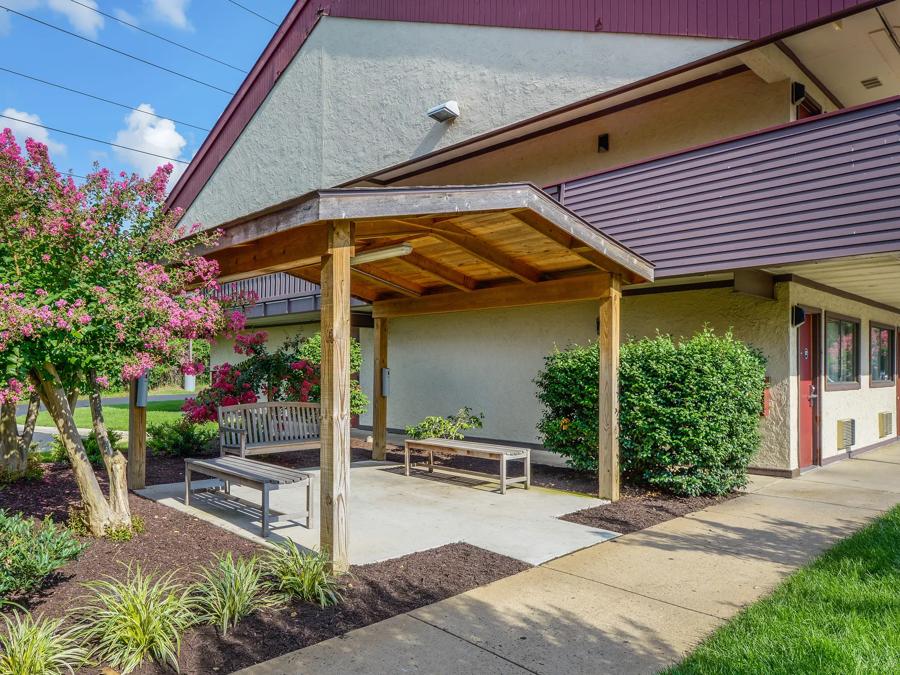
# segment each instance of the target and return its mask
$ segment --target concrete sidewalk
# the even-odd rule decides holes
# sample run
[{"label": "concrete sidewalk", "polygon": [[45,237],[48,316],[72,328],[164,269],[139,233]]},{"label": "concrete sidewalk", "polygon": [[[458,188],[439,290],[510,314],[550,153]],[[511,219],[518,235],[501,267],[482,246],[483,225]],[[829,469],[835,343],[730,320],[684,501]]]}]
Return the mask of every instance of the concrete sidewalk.
[{"label": "concrete sidewalk", "polygon": [[565,556],[525,572],[426,607],[303,649],[241,672],[262,675],[315,672],[319,674],[422,673],[653,673],[675,662],[703,638],[746,605],[768,593],[790,573],[900,501],[900,442],[853,459],[814,470],[795,480],[757,478],[746,495],[699,512]]}]

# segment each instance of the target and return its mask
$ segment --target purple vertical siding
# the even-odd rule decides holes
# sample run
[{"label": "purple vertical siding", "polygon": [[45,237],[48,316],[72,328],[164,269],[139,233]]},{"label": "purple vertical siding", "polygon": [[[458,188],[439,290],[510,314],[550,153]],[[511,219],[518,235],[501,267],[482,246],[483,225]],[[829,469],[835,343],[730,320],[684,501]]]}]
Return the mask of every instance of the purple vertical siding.
[{"label": "purple vertical siding", "polygon": [[777,0],[528,0],[316,0],[298,0],[286,17],[170,194],[168,202],[173,207],[188,208],[274,86],[280,74],[297,54],[321,14],[350,18],[561,30],[673,35],[754,40],[794,28],[830,15],[877,3],[870,0],[835,0],[828,2]]},{"label": "purple vertical siding", "polygon": [[900,250],[900,97],[883,101],[575,180],[547,188],[547,192],[580,217],[656,264],[656,278]]}]

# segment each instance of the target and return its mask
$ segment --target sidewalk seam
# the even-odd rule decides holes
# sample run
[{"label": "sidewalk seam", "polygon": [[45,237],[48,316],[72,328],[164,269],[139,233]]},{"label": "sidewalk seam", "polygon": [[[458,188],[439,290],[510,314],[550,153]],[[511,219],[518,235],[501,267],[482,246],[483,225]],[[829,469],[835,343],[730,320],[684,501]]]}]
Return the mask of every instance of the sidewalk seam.
[{"label": "sidewalk seam", "polygon": [[[787,495],[771,494],[758,492],[751,495],[776,499],[784,499],[811,503],[815,503],[843,508],[867,511],[880,514],[884,512],[879,510],[863,506],[855,506],[825,501],[818,499],[811,499]],[[701,510],[688,513],[681,517],[688,517],[704,513],[711,513],[713,508],[718,505],[712,507],[708,507]],[[880,492],[888,494],[897,494],[890,491],[878,490],[872,490],[865,488],[853,488],[867,491],[868,492]],[[822,485],[835,485],[830,483],[826,483],[809,480],[805,482],[815,482]],[[749,518],[753,518],[753,516],[743,516]],[[841,487],[850,487],[848,486],[838,486]],[[750,496],[749,494],[744,496]]]},{"label": "sidewalk seam", "polygon": [[616,589],[620,591],[667,605],[722,621],[726,621],[720,616],[685,606],[638,592],[631,589],[621,587],[616,585],[582,576],[568,571],[555,568],[542,566],[545,569],[600,585]]},{"label": "sidewalk seam", "polygon": [[541,675],[539,671],[536,671],[513,660],[452,632],[440,626],[434,624],[410,613],[406,615],[426,625],[441,631],[448,635],[466,643],[476,648],[499,658],[533,675]]}]

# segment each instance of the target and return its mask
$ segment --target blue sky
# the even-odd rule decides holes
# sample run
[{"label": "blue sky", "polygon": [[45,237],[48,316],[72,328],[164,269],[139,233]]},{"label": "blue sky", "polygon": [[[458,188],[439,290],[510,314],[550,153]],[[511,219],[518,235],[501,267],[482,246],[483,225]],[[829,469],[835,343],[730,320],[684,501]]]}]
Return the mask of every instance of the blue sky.
[{"label": "blue sky", "polygon": [[[190,53],[79,6],[88,5],[248,71],[277,27],[224,0],[0,0],[1,5],[231,91],[237,90],[245,74]],[[210,130],[231,97],[226,94],[161,71],[0,9],[0,67],[83,91]],[[208,133],[183,124],[124,109],[41,84],[0,70],[0,114],[41,123],[45,125],[189,161]],[[0,126],[11,127],[22,142],[25,134],[47,143],[59,170],[85,175],[95,160],[113,170],[136,171],[146,176],[161,160],[0,118]],[[294,2],[290,0],[241,0],[241,4],[279,23]]]}]

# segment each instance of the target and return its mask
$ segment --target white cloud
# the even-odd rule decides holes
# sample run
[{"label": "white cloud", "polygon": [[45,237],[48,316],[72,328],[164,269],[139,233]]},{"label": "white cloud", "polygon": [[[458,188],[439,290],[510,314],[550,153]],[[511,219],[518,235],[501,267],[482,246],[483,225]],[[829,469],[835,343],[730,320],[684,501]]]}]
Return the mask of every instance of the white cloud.
[{"label": "white cloud", "polygon": [[148,12],[157,20],[183,30],[192,30],[193,28],[187,17],[187,10],[191,0],[144,0],[149,4]]},{"label": "white cloud", "polygon": [[[1,112],[4,118],[0,118],[0,126],[10,128],[13,132],[19,145],[24,146],[25,139],[29,137],[46,145],[52,156],[64,154],[67,146],[50,138],[49,131],[34,124],[43,124],[39,115],[17,110],[9,106]],[[18,123],[9,117],[24,121]],[[29,125],[25,122],[35,123]]]},{"label": "white cloud", "polygon": [[[114,139],[115,144],[127,146],[171,158],[178,158],[188,142],[176,129],[175,124],[170,120],[155,117],[135,111],[126,116],[126,128],[119,130]],[[165,159],[120,148],[112,148],[119,159],[133,166],[144,176],[149,176],[160,165],[168,163]],[[174,184],[187,165],[171,162],[175,168],[169,185]],[[147,112],[154,112],[153,106],[143,102],[138,108]]]},{"label": "white cloud", "polygon": [[75,31],[89,38],[96,39],[100,30],[104,27],[104,18],[87,7],[98,9],[96,0],[77,0],[82,4],[77,4],[68,0],[48,0],[48,6],[53,10],[65,16]]},{"label": "white cloud", "polygon": [[113,8],[113,15],[119,19],[128,23],[135,25],[139,25],[139,20],[133,15],[127,11],[121,8]]},{"label": "white cloud", "polygon": [[[79,0],[80,5],[69,0],[5,0],[4,5],[13,10],[25,12],[41,7],[46,7],[65,16],[72,28],[80,34],[93,39],[97,38],[100,29],[104,27],[104,18],[84,5],[97,9],[98,7],[96,0]],[[11,19],[15,16],[7,12],[0,10],[0,36],[9,35],[11,28]]]},{"label": "white cloud", "polygon": [[[25,11],[33,9],[39,4],[39,0],[7,0],[3,4],[10,9],[20,11]],[[11,30],[11,18],[15,16],[8,12],[0,10],[0,36],[5,36],[9,34]]]}]

